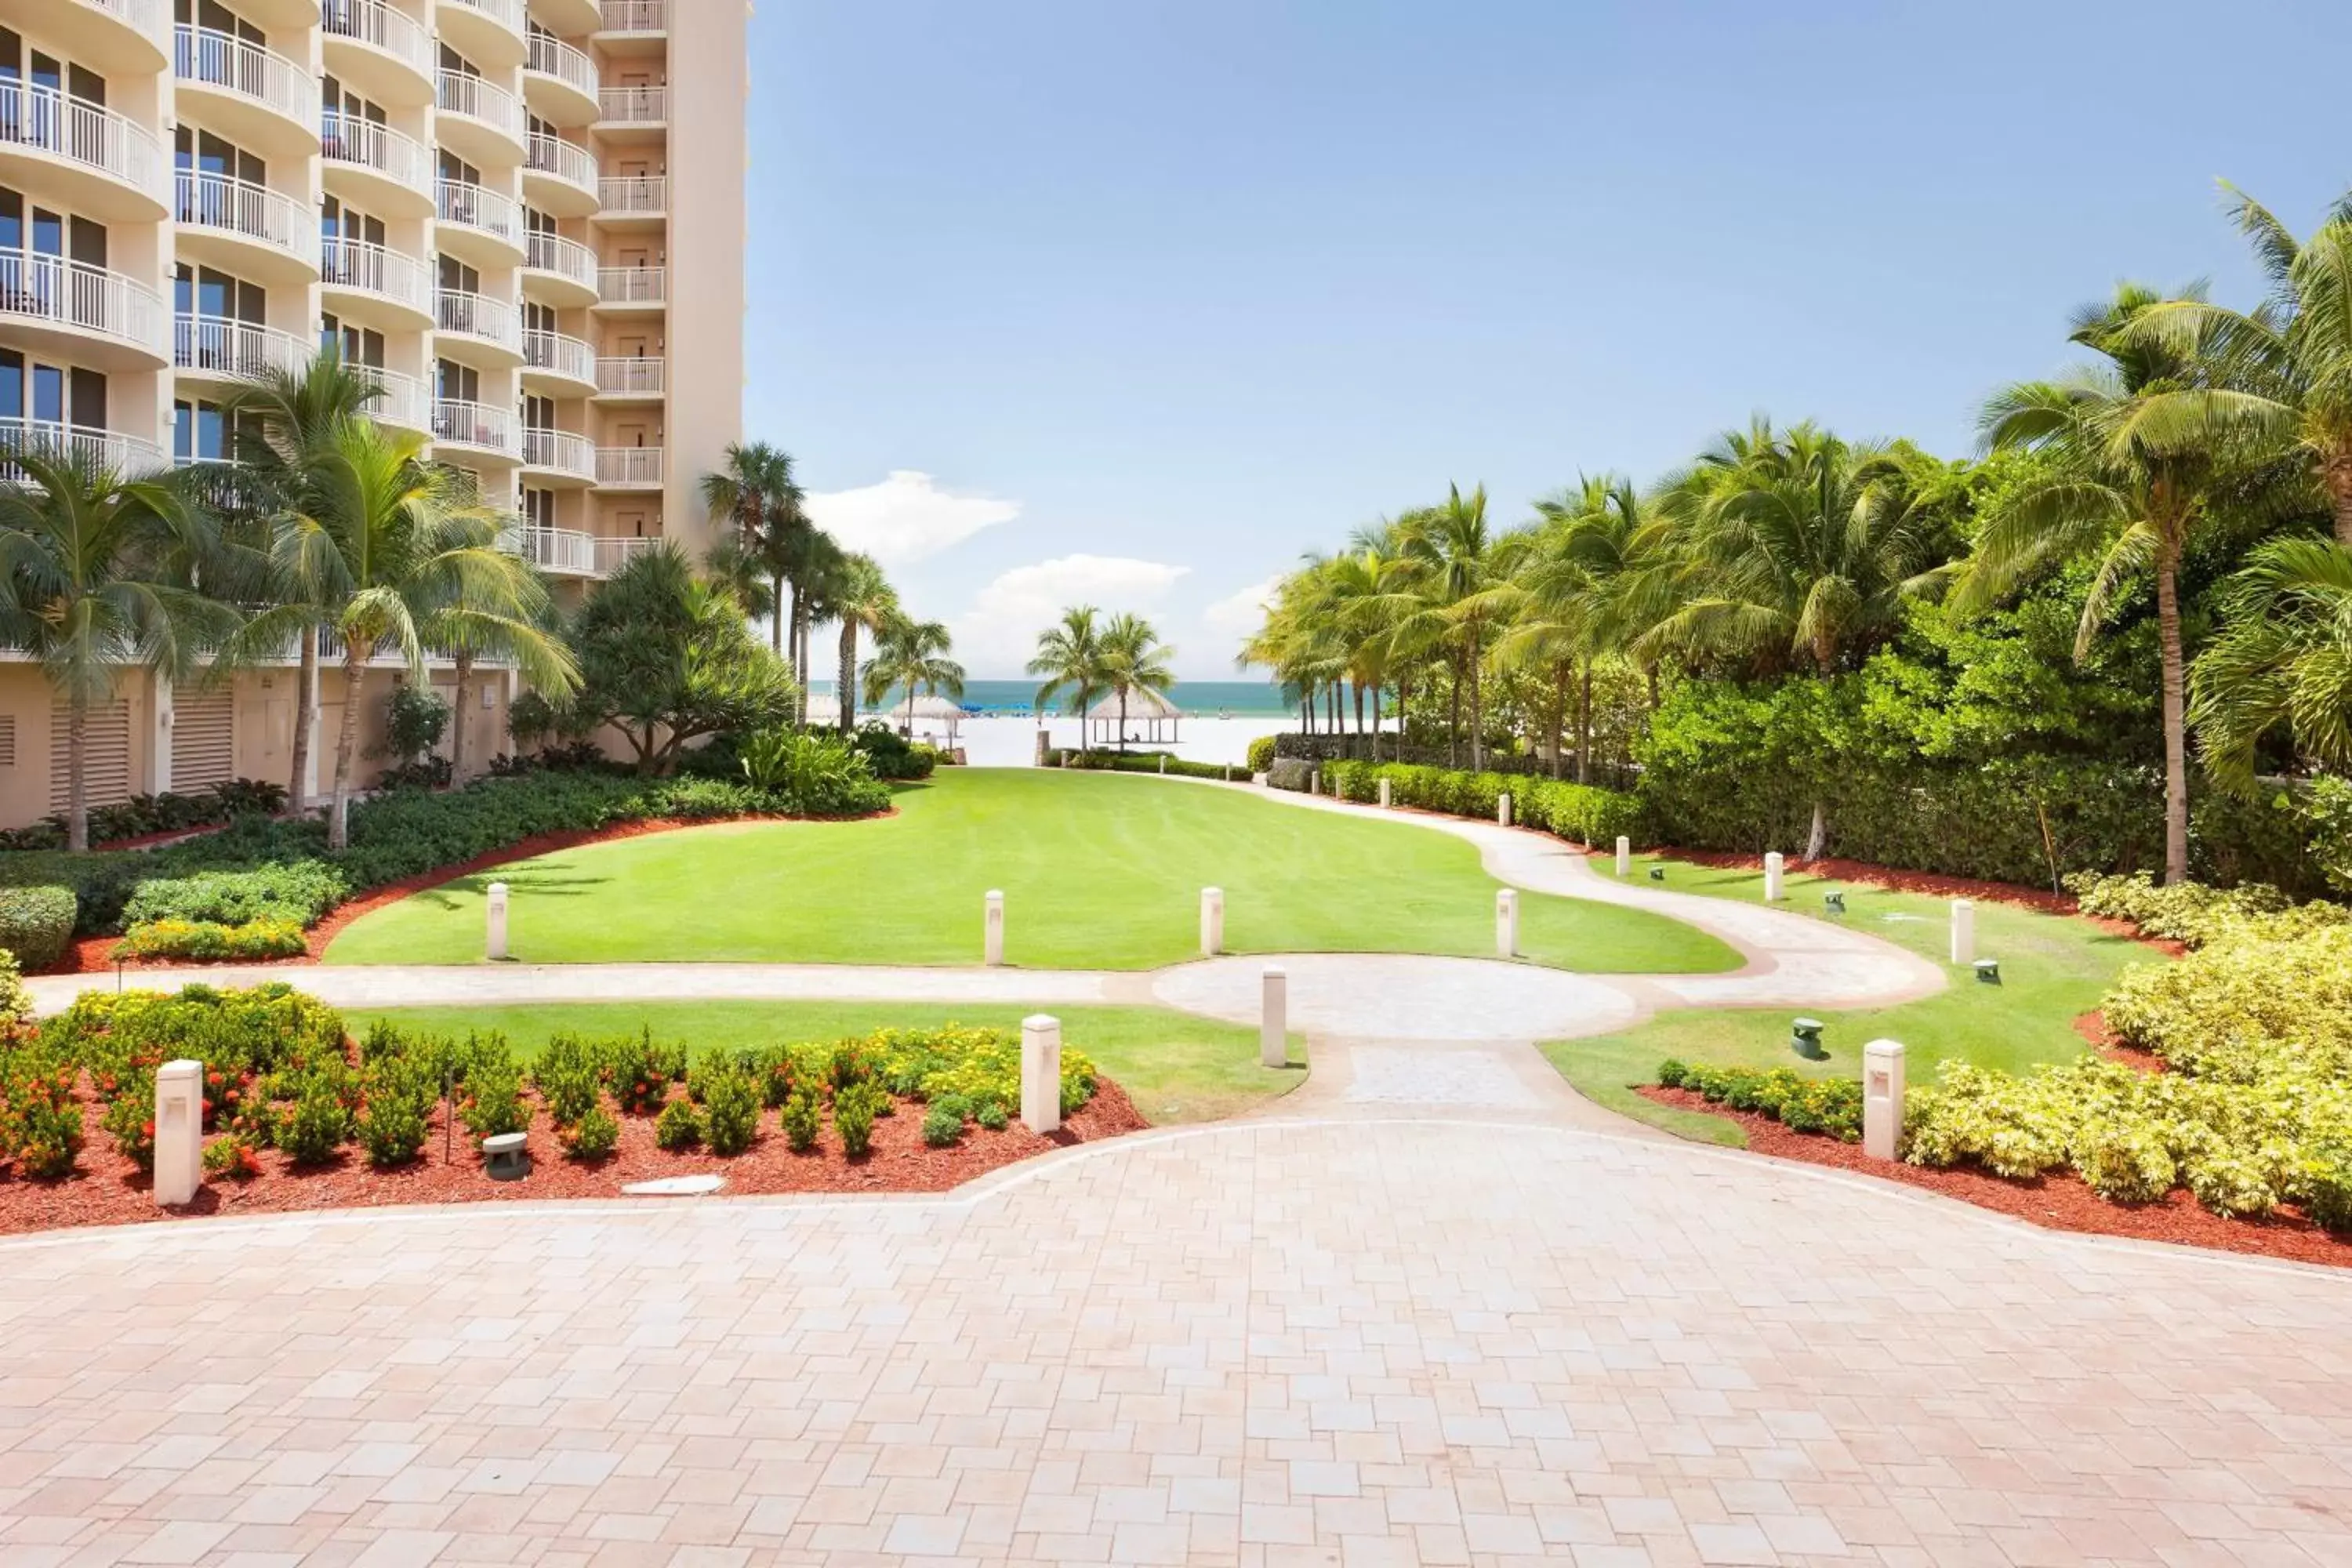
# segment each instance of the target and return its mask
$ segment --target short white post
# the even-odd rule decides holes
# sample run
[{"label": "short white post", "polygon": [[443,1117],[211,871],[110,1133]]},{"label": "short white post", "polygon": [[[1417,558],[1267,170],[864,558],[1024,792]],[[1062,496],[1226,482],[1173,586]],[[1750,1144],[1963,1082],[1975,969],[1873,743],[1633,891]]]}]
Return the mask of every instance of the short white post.
[{"label": "short white post", "polygon": [[488,889],[487,912],[487,952],[488,960],[495,962],[506,961],[509,955],[509,891],[507,883],[492,883]]},{"label": "short white post", "polygon": [[1976,956],[1975,941],[1974,905],[1971,900],[1961,899],[1953,900],[1950,912],[1950,962],[1957,966],[1973,964]]},{"label": "short white post", "polygon": [[1200,926],[1201,949],[1203,957],[1213,957],[1223,950],[1224,900],[1222,889],[1215,888],[1204,888],[1201,894]]},{"label": "short white post", "polygon": [[1002,966],[1004,962],[1004,894],[999,890],[990,890],[984,896],[984,964],[992,967]]},{"label": "short white post", "polygon": [[1891,1161],[1897,1159],[1903,1125],[1906,1088],[1905,1047],[1898,1041],[1884,1039],[1870,1042],[1864,1049],[1864,1149],[1870,1157]]},{"label": "short white post", "polygon": [[1286,999],[1286,972],[1279,966],[1267,966],[1263,973],[1260,1046],[1262,1065],[1270,1068],[1286,1067],[1287,1060]]},{"label": "short white post", "polygon": [[1505,792],[1498,795],[1496,812],[1497,825],[1507,828],[1512,826],[1513,815],[1513,802],[1509,793]]},{"label": "short white post", "polygon": [[1378,783],[1378,805],[1382,809],[1390,809],[1391,805],[1391,781],[1382,777]]},{"label": "short white post", "polygon": [[201,1183],[203,1131],[203,1067],[199,1061],[182,1059],[166,1063],[157,1069],[155,1084],[153,1155],[154,1159],[153,1196],[158,1206],[178,1206],[193,1201]]},{"label": "short white post", "polygon": [[1631,864],[1631,842],[1629,837],[1620,836],[1616,842],[1616,874],[1621,878],[1630,877]]},{"label": "short white post", "polygon": [[1497,891],[1496,900],[1496,934],[1498,955],[1505,958],[1517,957],[1518,943],[1518,904],[1516,889],[1504,889]]},{"label": "short white post", "polygon": [[1161,755],[1158,763],[1158,772],[1164,775],[1167,771],[1167,756]]},{"label": "short white post", "polygon": [[1310,795],[1319,795],[1321,792],[1320,784],[1321,779],[1319,769],[1310,770],[1309,788],[1307,792]]},{"label": "short white post", "polygon": [[1767,902],[1783,901],[1785,898],[1784,876],[1785,858],[1781,852],[1772,851],[1764,856],[1764,898]]},{"label": "short white post", "polygon": [[1034,1133],[1045,1134],[1056,1131],[1061,1123],[1060,1099],[1061,1034],[1058,1020],[1047,1014],[1028,1016],[1023,1021],[1022,1111],[1024,1123]]}]

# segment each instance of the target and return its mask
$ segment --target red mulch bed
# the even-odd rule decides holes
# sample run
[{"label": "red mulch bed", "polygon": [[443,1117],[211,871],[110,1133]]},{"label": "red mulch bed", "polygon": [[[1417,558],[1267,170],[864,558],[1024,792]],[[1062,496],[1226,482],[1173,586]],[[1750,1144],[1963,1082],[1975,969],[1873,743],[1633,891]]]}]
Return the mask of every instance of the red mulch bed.
[{"label": "red mulch bed", "polygon": [[2158,1204],[2121,1205],[2100,1197],[2070,1172],[2057,1172],[2032,1181],[2015,1181],[1969,1168],[1937,1169],[1874,1160],[1855,1146],[1822,1135],[1795,1132],[1768,1116],[1710,1103],[1694,1091],[1647,1085],[1635,1090],[1654,1102],[1731,1121],[1745,1131],[1749,1150],[1770,1156],[1845,1170],[1940,1194],[2052,1229],[2200,1247],[2300,1262],[2352,1268],[2352,1240],[2331,1236],[2289,1207],[2264,1220],[2222,1218],[2203,1209],[2185,1189],[2177,1189]]},{"label": "red mulch bed", "polygon": [[959,1145],[931,1149],[921,1141],[922,1105],[899,1100],[896,1114],[876,1121],[870,1152],[860,1162],[846,1159],[828,1119],[816,1149],[801,1155],[789,1151],[774,1111],[762,1112],[761,1137],[744,1153],[726,1160],[701,1151],[666,1152],[655,1143],[655,1117],[620,1115],[620,1146],[613,1157],[589,1165],[564,1158],[544,1110],[536,1110],[528,1135],[533,1170],[523,1181],[492,1181],[461,1124],[445,1157],[446,1108],[436,1108],[424,1157],[409,1166],[379,1173],[355,1144],[333,1165],[297,1169],[278,1150],[261,1150],[262,1174],[245,1181],[208,1177],[192,1205],[163,1210],[153,1205],[151,1177],[138,1170],[98,1123],[100,1106],[84,1080],[88,1136],[78,1175],[56,1182],[31,1181],[0,1169],[0,1235],[215,1215],[254,1215],[389,1205],[621,1197],[623,1184],[666,1177],[715,1173],[726,1177],[726,1194],[805,1193],[937,1193],[1056,1147],[1117,1137],[1149,1126],[1120,1086],[1100,1078],[1094,1099],[1049,1136],[1033,1135],[1016,1120],[1000,1132],[969,1124]]}]

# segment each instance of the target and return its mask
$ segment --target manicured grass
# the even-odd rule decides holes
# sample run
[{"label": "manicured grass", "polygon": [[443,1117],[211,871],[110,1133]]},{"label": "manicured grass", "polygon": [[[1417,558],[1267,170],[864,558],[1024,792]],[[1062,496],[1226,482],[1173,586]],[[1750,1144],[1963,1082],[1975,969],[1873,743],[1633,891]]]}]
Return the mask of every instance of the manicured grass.
[{"label": "manicured grass", "polygon": [[[380,1017],[416,1029],[459,1035],[471,1031],[504,1033],[519,1060],[533,1058],[551,1036],[566,1032],[608,1037],[650,1027],[657,1038],[687,1040],[697,1052],[777,1043],[826,1042],[886,1028],[937,1027],[950,1023],[1017,1031],[1026,1009],[1012,1007],[938,1007],[875,1003],[691,1002],[405,1008],[348,1012],[349,1026],[359,1034]],[[1127,1090],[1144,1117],[1158,1124],[1213,1121],[1234,1116],[1292,1089],[1305,1079],[1306,1044],[1294,1035],[1288,1069],[1267,1069],[1259,1066],[1257,1030],[1146,1007],[1065,1007],[1055,1009],[1066,1048],[1081,1049]]]},{"label": "manicured grass", "polygon": [[[865,822],[740,824],[641,837],[542,857],[420,894],[355,921],[329,949],[331,963],[466,963],[482,958],[485,889],[496,879],[512,889],[511,953],[526,962],[717,961],[967,965],[981,960],[983,893],[1006,893],[1008,962],[1028,967],[1143,969],[1197,957],[1199,889],[1223,888],[1228,952],[1406,952],[1491,956],[1496,889],[1470,843],[1428,827],[1296,809],[1242,790],[1114,773],[958,769],[898,795],[896,816]],[[1521,894],[1521,950],[1534,962],[1598,973],[1693,973],[1737,969],[1738,956],[1714,938],[1665,917],[1586,901]]]},{"label": "manicured grass", "polygon": [[[1829,1059],[1811,1063],[1790,1049],[1791,1010],[1675,1011],[1619,1036],[1547,1043],[1544,1053],[1580,1091],[1612,1110],[1685,1136],[1732,1145],[1745,1142],[1740,1129],[1727,1121],[1656,1105],[1633,1091],[1632,1085],[1654,1083],[1664,1059],[1763,1068],[1785,1066],[1809,1076],[1859,1076],[1862,1047],[1882,1037],[1904,1042],[1910,1081],[1932,1084],[1937,1063],[1950,1058],[2012,1071],[2072,1058],[2087,1049],[2072,1021],[2096,1007],[2114,976],[2129,963],[2164,962],[2153,949],[2103,932],[2085,921],[1981,900],[1976,904],[1977,952],[2001,960],[2002,985],[1979,984],[1970,970],[1946,965],[1951,985],[1938,995],[1892,1007],[1840,1012],[1818,1011]],[[1784,908],[1807,918],[1824,919],[1823,893],[1843,889],[1848,910],[1844,921],[1944,964],[1948,957],[1948,900],[1792,874]],[[1665,865],[1671,890],[1751,901],[1761,898],[1762,872],[1702,867],[1680,861],[1641,859],[1633,872],[1643,879],[1651,864]]]}]

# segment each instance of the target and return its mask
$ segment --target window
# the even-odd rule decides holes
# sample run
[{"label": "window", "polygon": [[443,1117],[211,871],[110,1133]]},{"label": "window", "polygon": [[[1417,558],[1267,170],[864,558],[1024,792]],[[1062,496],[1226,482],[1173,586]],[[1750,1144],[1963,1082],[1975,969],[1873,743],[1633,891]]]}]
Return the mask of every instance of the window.
[{"label": "window", "polygon": [[553,491],[542,489],[526,488],[521,494],[521,512],[529,527],[536,531],[553,530],[556,519],[556,497]]},{"label": "window", "polygon": [[438,286],[442,290],[469,294],[479,293],[479,274],[478,269],[446,255],[437,256]]},{"label": "window", "polygon": [[183,123],[174,132],[175,167],[181,174],[237,181],[257,185],[268,184],[267,162],[217,134]]},{"label": "window", "polygon": [[384,365],[384,337],[381,331],[343,322],[331,312],[321,316],[320,344],[322,351],[334,353],[347,363],[382,369]]},{"label": "window", "polygon": [[258,326],[267,320],[267,291],[263,286],[241,279],[209,267],[194,268],[181,262],[174,270],[174,308],[176,315],[236,321]]},{"label": "window", "polygon": [[182,399],[173,404],[173,455],[175,462],[226,461],[230,455],[226,416],[216,404]]},{"label": "window", "polygon": [[447,359],[438,359],[436,365],[436,397],[445,401],[473,403],[479,401],[479,373],[476,369]]},{"label": "window", "polygon": [[526,395],[520,400],[522,421],[527,429],[540,431],[552,431],[555,427],[555,401],[544,396]]},{"label": "window", "polygon": [[262,30],[215,0],[174,0],[174,19],[179,26],[191,26],[236,37],[258,46],[267,47],[267,36]]},{"label": "window", "polygon": [[522,328],[528,333],[534,332],[553,334],[557,330],[557,314],[554,308],[541,302],[526,300],[521,304]]},{"label": "window", "polygon": [[386,243],[386,226],[381,218],[348,206],[332,195],[322,196],[320,213],[322,236],[329,241],[346,240],[381,247]]}]

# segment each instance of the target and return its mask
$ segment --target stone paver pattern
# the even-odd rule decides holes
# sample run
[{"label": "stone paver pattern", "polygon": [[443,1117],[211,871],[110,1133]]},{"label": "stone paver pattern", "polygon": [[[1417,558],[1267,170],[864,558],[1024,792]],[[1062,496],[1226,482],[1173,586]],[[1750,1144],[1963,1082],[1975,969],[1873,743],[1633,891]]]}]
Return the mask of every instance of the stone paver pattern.
[{"label": "stone paver pattern", "polygon": [[0,1562],[16,1568],[142,1563],[219,1565],[1177,1563],[1757,1564],[2343,1563],[2351,1553],[2352,1345],[2340,1331],[2352,1294],[2335,1274],[2045,1233],[1862,1181],[1682,1145],[1476,1121],[1286,1121],[1147,1135],[1052,1156],[947,1198],[895,1201],[718,1200],[410,1211],[81,1233],[0,1244]]}]

